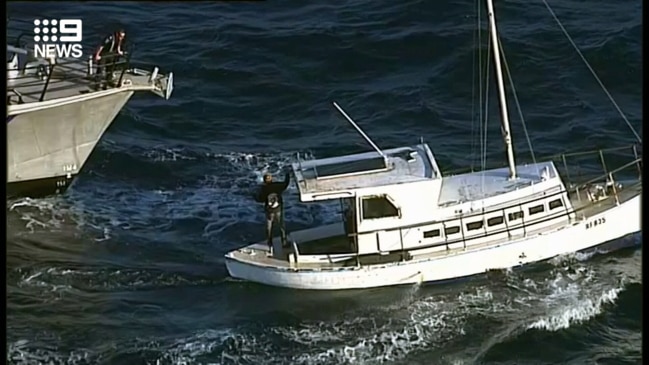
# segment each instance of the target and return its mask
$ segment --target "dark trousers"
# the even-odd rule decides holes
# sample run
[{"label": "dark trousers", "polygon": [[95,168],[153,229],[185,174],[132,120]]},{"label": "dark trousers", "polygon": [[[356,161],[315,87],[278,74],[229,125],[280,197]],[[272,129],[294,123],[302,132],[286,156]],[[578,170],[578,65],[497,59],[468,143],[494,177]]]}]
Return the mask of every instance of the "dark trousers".
[{"label": "dark trousers", "polygon": [[102,55],[102,58],[98,61],[96,74],[105,77],[110,73],[112,73],[113,69],[112,65],[113,61],[112,59],[108,60],[107,60],[105,55]]},{"label": "dark trousers", "polygon": [[114,54],[107,54],[105,55],[101,55],[101,58],[98,62],[96,75],[98,76],[98,81],[105,81],[110,84],[113,82],[113,73],[116,71],[120,71],[121,64],[115,65],[120,62],[120,57]]},{"label": "dark trousers", "polygon": [[278,209],[277,211],[266,212],[266,231],[267,241],[269,248],[272,248],[273,229],[275,226],[279,226],[281,233],[282,245],[286,245],[286,233],[283,219],[282,210]]}]

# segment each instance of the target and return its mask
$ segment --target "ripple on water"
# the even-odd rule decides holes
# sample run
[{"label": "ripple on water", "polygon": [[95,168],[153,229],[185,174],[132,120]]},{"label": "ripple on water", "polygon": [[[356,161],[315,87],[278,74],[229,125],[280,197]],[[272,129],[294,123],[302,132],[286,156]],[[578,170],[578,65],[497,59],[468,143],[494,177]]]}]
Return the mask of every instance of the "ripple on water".
[{"label": "ripple on water", "polygon": [[[371,149],[332,108],[331,101],[337,101],[381,148],[418,142],[420,136],[431,145],[440,165],[449,170],[478,164],[481,149],[480,114],[473,101],[481,95],[473,88],[474,4],[464,1],[443,2],[407,1],[388,4],[356,0],[345,4],[315,3],[297,7],[279,3],[163,5],[94,3],[10,5],[9,12],[26,14],[30,19],[44,15],[84,18],[84,35],[98,39],[113,18],[124,22],[137,45],[137,59],[177,74],[174,95],[169,101],[143,96],[131,100],[94,151],[81,176],[66,196],[38,200],[22,199],[7,202],[7,361],[17,364],[48,363],[248,364],[338,364],[365,363],[438,364],[638,362],[641,357],[640,300],[641,284],[640,251],[562,257],[528,271],[506,271],[458,284],[337,293],[288,292],[226,278],[223,253],[262,237],[262,214],[248,196],[264,170],[278,174],[300,154],[308,159]],[[505,55],[537,157],[563,151],[628,144],[630,135],[604,94],[542,5],[522,3],[496,5]],[[641,124],[640,1],[613,3],[561,3],[551,5],[633,125]],[[313,206],[300,204],[294,186],[286,194],[290,229],[335,221],[338,205]],[[498,104],[491,85],[487,129],[487,164],[502,163]],[[518,162],[526,163],[528,146],[514,105],[509,105]],[[538,352],[539,343],[554,351]]]}]

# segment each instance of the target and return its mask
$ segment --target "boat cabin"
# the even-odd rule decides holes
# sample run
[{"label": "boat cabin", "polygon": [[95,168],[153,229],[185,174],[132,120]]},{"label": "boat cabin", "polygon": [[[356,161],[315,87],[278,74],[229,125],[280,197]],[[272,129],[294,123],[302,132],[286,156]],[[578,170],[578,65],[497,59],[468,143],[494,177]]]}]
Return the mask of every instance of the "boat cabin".
[{"label": "boat cabin", "polygon": [[341,200],[343,227],[348,253],[358,255],[388,255],[410,251],[427,251],[446,250],[488,241],[508,239],[517,234],[524,234],[558,224],[565,224],[574,214],[561,179],[552,162],[518,166],[518,177],[514,180],[509,179],[507,168],[495,169],[452,176],[443,177],[428,144],[386,149],[382,154],[370,152],[294,163],[292,166],[301,202]]},{"label": "boat cabin", "polygon": [[[395,229],[421,221],[421,215],[429,216],[436,208],[436,203],[441,187],[441,173],[428,145],[422,144],[413,146],[395,148],[383,151],[383,155],[373,152],[298,162],[292,165],[301,202],[313,202],[340,199],[343,207],[343,219],[345,230],[358,254],[374,253],[393,250],[393,241],[397,236],[388,238],[383,235],[395,236],[395,232],[386,231],[366,237],[362,232]],[[427,201],[432,204],[421,204]],[[390,247],[384,245],[390,242]]]}]

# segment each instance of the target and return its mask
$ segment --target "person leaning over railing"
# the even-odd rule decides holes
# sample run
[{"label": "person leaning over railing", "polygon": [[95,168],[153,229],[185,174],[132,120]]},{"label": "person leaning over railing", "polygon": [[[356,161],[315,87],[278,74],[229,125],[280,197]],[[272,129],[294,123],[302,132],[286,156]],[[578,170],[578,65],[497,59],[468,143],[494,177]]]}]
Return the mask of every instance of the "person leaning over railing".
[{"label": "person leaning over railing", "polygon": [[119,61],[121,56],[125,56],[124,43],[126,33],[124,29],[120,28],[118,31],[108,35],[104,38],[101,44],[96,51],[94,55],[94,60],[97,65],[97,74],[105,77],[106,84],[104,88],[113,83],[113,74],[115,70],[115,66]]}]

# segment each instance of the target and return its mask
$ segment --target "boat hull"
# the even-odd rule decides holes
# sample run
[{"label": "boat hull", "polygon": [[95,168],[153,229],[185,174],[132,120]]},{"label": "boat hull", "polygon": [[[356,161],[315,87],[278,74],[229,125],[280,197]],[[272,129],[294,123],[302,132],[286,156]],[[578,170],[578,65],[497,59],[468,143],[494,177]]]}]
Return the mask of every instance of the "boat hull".
[{"label": "boat hull", "polygon": [[618,205],[590,217],[559,229],[502,243],[498,245],[463,251],[426,259],[356,267],[342,267],[334,269],[319,269],[283,268],[257,265],[239,260],[226,254],[226,269],[232,277],[269,285],[299,289],[326,290],[355,289],[429,282],[445,281],[485,273],[492,270],[505,269],[548,260],[559,255],[589,250],[634,233],[641,231],[641,193]]},{"label": "boat hull", "polygon": [[96,145],[117,115],[134,93],[130,90],[107,90],[73,98],[35,104],[32,108],[21,110],[7,116],[7,195],[11,197],[16,196],[38,197],[55,193],[62,193],[70,186],[74,178],[83,167]]},{"label": "boat hull", "polygon": [[29,180],[11,183],[7,183],[7,190],[6,194],[7,198],[17,198],[21,197],[40,198],[63,193],[71,186],[77,176],[76,173],[75,175],[63,176],[58,176],[50,178]]}]

